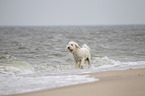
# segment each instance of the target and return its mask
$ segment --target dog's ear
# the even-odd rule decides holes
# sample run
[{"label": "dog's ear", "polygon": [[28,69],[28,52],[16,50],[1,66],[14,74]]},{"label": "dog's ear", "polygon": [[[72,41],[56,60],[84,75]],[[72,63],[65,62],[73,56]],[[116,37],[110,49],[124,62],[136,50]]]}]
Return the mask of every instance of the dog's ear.
[{"label": "dog's ear", "polygon": [[75,44],[76,48],[80,48],[76,42]]}]

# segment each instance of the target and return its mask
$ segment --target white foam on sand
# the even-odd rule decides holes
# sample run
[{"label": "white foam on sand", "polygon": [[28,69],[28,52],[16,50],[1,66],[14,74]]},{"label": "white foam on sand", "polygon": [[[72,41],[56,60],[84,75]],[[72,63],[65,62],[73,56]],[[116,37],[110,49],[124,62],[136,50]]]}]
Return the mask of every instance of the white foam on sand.
[{"label": "white foam on sand", "polygon": [[[60,87],[71,85],[86,83],[90,82],[99,81],[99,79],[96,79],[88,77],[90,75],[61,75],[59,76],[34,76],[32,79],[32,76],[28,77],[30,76],[24,77],[22,76],[12,77],[11,80],[6,80],[6,78],[1,78],[0,82],[1,81],[7,81],[5,82],[1,82],[0,88],[2,88],[3,88],[3,90],[1,89],[0,91],[0,95],[5,95],[16,94],[20,93],[36,91],[46,89]],[[9,89],[10,90],[4,90],[7,86]],[[13,82],[14,81],[16,82]]]}]

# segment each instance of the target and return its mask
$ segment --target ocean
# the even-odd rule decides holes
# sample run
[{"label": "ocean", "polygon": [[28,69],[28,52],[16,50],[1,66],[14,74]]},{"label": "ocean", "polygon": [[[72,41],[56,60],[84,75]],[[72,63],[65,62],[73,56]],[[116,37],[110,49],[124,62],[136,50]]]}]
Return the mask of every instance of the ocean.
[{"label": "ocean", "polygon": [[[92,82],[96,81],[99,82],[99,77],[98,79],[89,77],[88,75],[82,75],[85,73],[89,73],[107,71],[122,70],[140,68],[145,68],[145,25],[109,25],[107,26],[47,26],[39,26],[28,27],[24,26],[18,27],[0,27],[0,95],[7,95],[16,94],[35,91],[55,88],[65,86],[83,83]],[[75,69],[72,55],[66,48],[69,41],[73,41],[77,42],[79,46],[86,44],[91,48],[91,52],[92,60],[91,62],[92,66],[88,70],[88,64],[86,63],[84,69]]]}]

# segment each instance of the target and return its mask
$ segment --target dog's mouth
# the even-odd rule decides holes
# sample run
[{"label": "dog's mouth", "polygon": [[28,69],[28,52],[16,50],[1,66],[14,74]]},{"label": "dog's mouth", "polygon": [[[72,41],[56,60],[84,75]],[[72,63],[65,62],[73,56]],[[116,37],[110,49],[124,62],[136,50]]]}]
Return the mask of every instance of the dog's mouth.
[{"label": "dog's mouth", "polygon": [[72,53],[73,51],[73,49],[69,47],[66,48]]},{"label": "dog's mouth", "polygon": [[71,52],[74,50],[70,49],[68,50]]}]

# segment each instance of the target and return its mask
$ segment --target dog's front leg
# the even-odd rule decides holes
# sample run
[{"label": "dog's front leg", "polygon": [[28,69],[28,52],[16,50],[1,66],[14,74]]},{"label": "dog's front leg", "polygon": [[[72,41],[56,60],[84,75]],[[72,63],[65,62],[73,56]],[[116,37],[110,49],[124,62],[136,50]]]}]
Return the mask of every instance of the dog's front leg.
[{"label": "dog's front leg", "polygon": [[85,59],[83,58],[81,59],[80,68],[83,69],[84,67]]},{"label": "dog's front leg", "polygon": [[81,62],[80,60],[78,67],[81,68]]},{"label": "dog's front leg", "polygon": [[75,68],[78,69],[78,62],[75,60],[74,59]]}]

